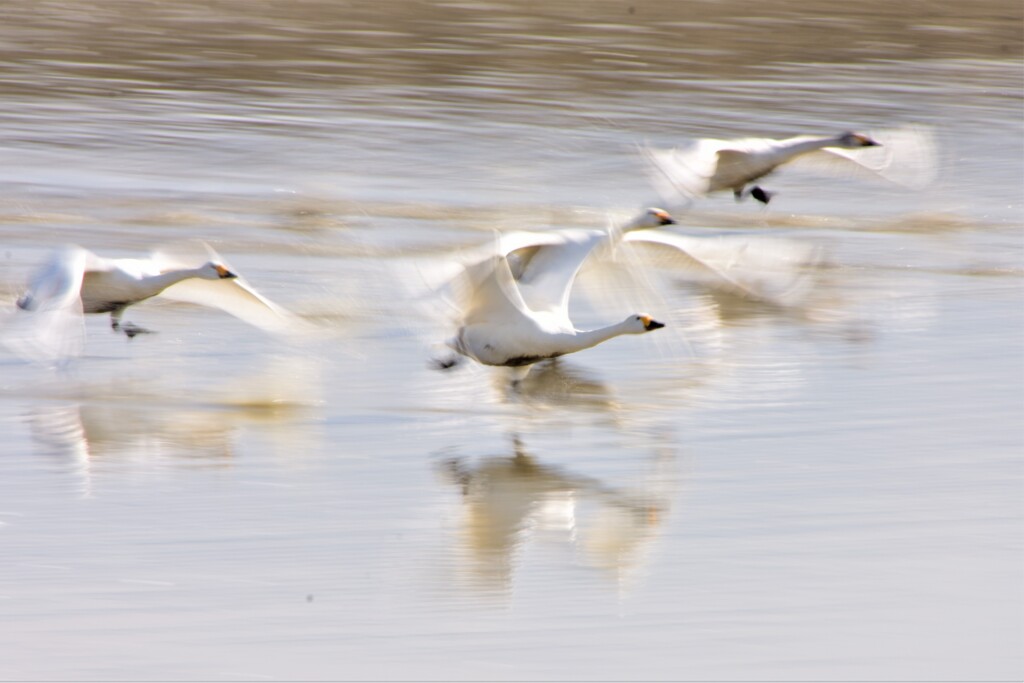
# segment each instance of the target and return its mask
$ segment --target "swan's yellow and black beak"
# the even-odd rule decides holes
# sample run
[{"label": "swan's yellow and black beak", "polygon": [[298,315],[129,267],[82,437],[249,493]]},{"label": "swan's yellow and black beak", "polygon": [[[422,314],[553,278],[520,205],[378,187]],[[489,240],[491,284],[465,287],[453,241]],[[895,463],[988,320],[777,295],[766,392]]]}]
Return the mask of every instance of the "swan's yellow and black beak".
[{"label": "swan's yellow and black beak", "polygon": [[221,279],[232,279],[237,278],[237,275],[222,265],[218,264],[215,267],[218,274]]},{"label": "swan's yellow and black beak", "polygon": [[651,214],[659,221],[659,225],[673,225],[678,222],[666,211],[661,209],[652,209]]},{"label": "swan's yellow and black beak", "polygon": [[653,320],[650,316],[641,316],[641,322],[643,323],[645,331],[650,331],[658,329],[665,327],[663,323]]},{"label": "swan's yellow and black beak", "polygon": [[856,134],[856,139],[860,142],[861,146],[867,147],[872,146],[882,146],[880,143],[865,135]]}]

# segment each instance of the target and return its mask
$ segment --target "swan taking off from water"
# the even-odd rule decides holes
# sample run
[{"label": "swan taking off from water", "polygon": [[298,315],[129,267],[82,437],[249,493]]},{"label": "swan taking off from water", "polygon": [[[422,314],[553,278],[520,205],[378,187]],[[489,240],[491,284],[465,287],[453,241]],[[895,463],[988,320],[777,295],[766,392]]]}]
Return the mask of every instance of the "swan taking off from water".
[{"label": "swan taking off from water", "polygon": [[[499,238],[495,254],[465,267],[456,284],[461,291],[461,321],[456,335],[446,343],[457,353],[486,365],[511,367],[515,370],[513,386],[525,377],[534,363],[587,349],[624,334],[642,334],[665,326],[644,314],[631,315],[621,322],[591,331],[576,330],[570,319],[568,311],[569,296],[578,271],[591,250],[607,237],[601,231],[568,230],[550,234],[551,244],[558,244],[558,249],[542,250],[523,264],[518,262],[519,282],[515,279],[506,254],[516,251],[518,247],[536,247],[536,233],[515,233]],[[455,364],[457,359],[439,362],[439,367],[448,368]]]},{"label": "swan taking off from water", "polygon": [[936,165],[934,143],[930,131],[917,126],[878,132],[871,135],[849,132],[833,136],[800,136],[784,139],[750,138],[732,140],[698,139],[684,147],[666,150],[646,148],[643,152],[649,164],[651,181],[666,200],[693,200],[718,191],[732,190],[737,200],[750,196],[767,205],[773,195],[756,185],[747,190],[747,185],[771,173],[781,165],[803,166],[806,170],[829,173],[860,173],[882,178],[903,186],[919,189],[934,180]]},{"label": "swan taking off from water", "polygon": [[6,321],[3,340],[28,356],[49,359],[80,354],[84,335],[82,314],[111,313],[111,329],[130,338],[150,331],[120,319],[127,307],[157,295],[167,298],[219,308],[249,323],[270,331],[283,332],[290,326],[290,314],[258,293],[226,265],[208,245],[202,244],[211,260],[196,267],[188,267],[167,252],[156,252],[149,258],[103,258],[79,246],[69,246],[54,253],[50,259],[31,279],[28,290],[17,300],[17,310]]}]

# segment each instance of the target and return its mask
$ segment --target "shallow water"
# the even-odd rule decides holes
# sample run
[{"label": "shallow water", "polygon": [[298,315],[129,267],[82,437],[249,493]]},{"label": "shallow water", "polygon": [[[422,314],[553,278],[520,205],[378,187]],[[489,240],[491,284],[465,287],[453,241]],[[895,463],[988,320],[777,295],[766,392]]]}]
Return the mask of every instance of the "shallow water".
[{"label": "shallow water", "polygon": [[[130,255],[178,238],[206,238],[262,292],[319,325],[313,339],[282,342],[218,312],[155,301],[131,309],[127,318],[159,331],[126,343],[97,315],[82,359],[62,373],[34,366],[0,349],[0,635],[6,680],[418,679],[1005,680],[1022,677],[1024,413],[1024,156],[1021,10],[1016,2],[930,3],[928,17],[889,4],[644,2],[630,3],[161,3],[8,1],[0,28],[0,180],[0,298],[10,307],[26,277],[52,247],[71,241],[110,255]],[[769,209],[714,196],[679,214],[682,231],[794,238],[823,247],[812,304],[777,308],[711,291],[638,258],[583,272],[572,310],[580,327],[599,326],[642,307],[670,325],[656,334],[621,339],[534,370],[518,395],[505,390],[499,373],[472,365],[444,375],[428,367],[446,331],[438,308],[410,297],[423,267],[490,238],[491,229],[603,226],[656,202],[634,148],[639,141],[668,146],[691,136],[791,135],[909,124],[933,126],[942,151],[939,181],[917,193],[866,182],[778,173]]]}]

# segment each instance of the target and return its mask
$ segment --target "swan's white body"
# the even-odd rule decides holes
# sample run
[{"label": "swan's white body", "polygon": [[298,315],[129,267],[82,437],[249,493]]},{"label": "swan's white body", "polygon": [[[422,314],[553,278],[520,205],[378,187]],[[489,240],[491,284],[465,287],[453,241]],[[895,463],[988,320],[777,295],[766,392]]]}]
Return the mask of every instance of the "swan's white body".
[{"label": "swan's white body", "polygon": [[[851,133],[833,136],[800,136],[783,139],[751,138],[731,140],[699,139],[684,147],[665,150],[645,149],[644,153],[650,164],[650,178],[667,202],[675,199],[694,200],[715,192],[730,190],[739,198],[745,195],[744,190],[747,185],[771,173],[782,165],[798,162],[807,169],[821,172],[866,173],[912,188],[922,188],[934,179],[936,163],[932,135],[925,129],[910,127],[866,135]],[[756,198],[766,203],[771,195],[756,188]]]},{"label": "swan's white body", "polygon": [[[447,343],[456,352],[486,365],[519,368],[516,379],[524,378],[533,363],[587,349],[620,335],[644,333],[664,326],[644,314],[632,315],[619,323],[595,330],[583,331],[575,329],[569,317],[568,304],[571,289],[581,265],[593,248],[607,239],[606,232],[585,230],[567,230],[556,233],[515,233],[498,238],[497,254],[465,267],[460,279],[463,291],[462,320],[456,336]],[[514,278],[507,254],[523,249],[538,249],[538,239],[546,245],[524,263],[518,263],[519,281]]]},{"label": "swan's white body", "polygon": [[290,325],[290,314],[265,298],[225,266],[211,249],[205,248],[213,259],[197,267],[186,266],[159,252],[147,259],[110,259],[101,257],[81,247],[70,246],[54,253],[50,259],[31,279],[28,290],[17,300],[18,310],[8,319],[3,340],[30,352],[29,356],[56,357],[74,355],[81,350],[82,314],[110,313],[112,328],[131,337],[146,330],[127,323],[122,325],[119,318],[127,307],[158,295],[168,298],[218,308],[269,331],[285,331]]}]

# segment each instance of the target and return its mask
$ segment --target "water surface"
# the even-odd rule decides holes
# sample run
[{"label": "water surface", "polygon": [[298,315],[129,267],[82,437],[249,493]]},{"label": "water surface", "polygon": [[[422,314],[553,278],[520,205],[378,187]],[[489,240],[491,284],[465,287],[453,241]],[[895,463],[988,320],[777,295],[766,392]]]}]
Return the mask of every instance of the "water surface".
[{"label": "water surface", "polygon": [[[83,358],[64,373],[38,367],[0,350],[0,620],[5,678],[31,680],[236,680],[287,679],[1016,680],[1022,676],[1024,377],[1022,20],[1017,2],[928,2],[928,7],[814,2],[380,3],[7,2],[0,30],[0,180],[0,298],[11,307],[26,277],[54,246],[74,241],[106,255],[131,255],[179,238],[206,238],[264,293],[320,325],[312,340],[280,341],[215,311],[152,301],[125,317],[159,332],[127,342],[95,317]],[[499,373],[472,365],[444,375],[428,367],[446,330],[438,306],[411,298],[421,267],[489,239],[493,229],[604,226],[660,201],[646,182],[636,144],[672,145],[690,137],[829,133],[915,123],[934,128],[942,151],[938,182],[919,192],[849,179],[777,174],[769,209],[717,196],[677,214],[684,232],[785,237],[822,246],[812,306],[776,308],[712,291],[639,257],[583,272],[572,312],[580,327],[601,326],[642,308],[670,324],[657,334],[623,338],[534,371],[519,394],[509,394]]]}]

